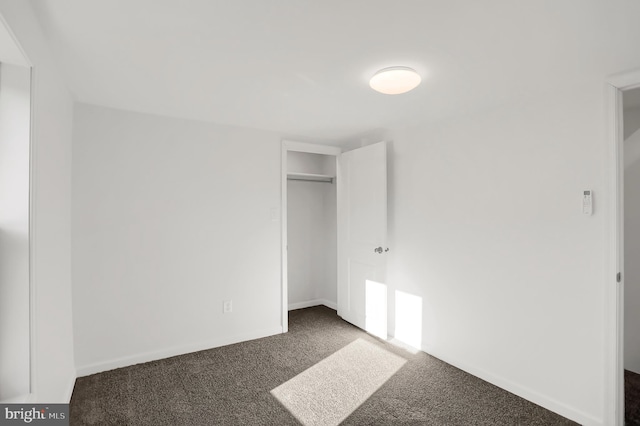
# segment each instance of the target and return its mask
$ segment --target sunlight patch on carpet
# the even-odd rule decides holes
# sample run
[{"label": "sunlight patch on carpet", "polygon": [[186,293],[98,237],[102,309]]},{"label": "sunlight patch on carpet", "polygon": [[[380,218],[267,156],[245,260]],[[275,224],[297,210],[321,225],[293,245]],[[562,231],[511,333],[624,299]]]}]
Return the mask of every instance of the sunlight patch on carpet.
[{"label": "sunlight patch on carpet", "polygon": [[362,339],[358,339],[286,382],[272,390],[271,394],[305,426],[320,425],[326,426],[337,425],[347,417],[363,403],[406,363],[405,359]]}]

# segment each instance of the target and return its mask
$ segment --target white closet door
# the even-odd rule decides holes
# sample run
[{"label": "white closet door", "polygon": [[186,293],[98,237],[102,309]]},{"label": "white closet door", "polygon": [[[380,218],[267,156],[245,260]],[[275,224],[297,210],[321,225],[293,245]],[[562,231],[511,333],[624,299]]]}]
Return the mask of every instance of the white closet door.
[{"label": "white closet door", "polygon": [[386,338],[387,312],[386,267],[387,235],[387,197],[386,142],[382,142],[344,153],[339,156],[337,176],[338,218],[338,314],[347,321],[373,334]]}]

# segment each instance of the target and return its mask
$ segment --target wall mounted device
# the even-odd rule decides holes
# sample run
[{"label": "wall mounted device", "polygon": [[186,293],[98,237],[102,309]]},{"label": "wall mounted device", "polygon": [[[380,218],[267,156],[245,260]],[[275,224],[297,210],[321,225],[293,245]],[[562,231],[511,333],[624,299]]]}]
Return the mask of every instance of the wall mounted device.
[{"label": "wall mounted device", "polygon": [[591,190],[584,190],[583,193],[583,214],[588,215],[592,215],[593,211],[593,195]]}]

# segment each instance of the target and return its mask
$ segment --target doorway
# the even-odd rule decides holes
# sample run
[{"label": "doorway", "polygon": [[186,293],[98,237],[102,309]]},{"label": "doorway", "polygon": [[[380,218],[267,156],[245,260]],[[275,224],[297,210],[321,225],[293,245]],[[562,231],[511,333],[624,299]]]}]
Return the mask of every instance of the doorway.
[{"label": "doorway", "polygon": [[623,364],[624,374],[625,418],[626,424],[640,424],[640,265],[637,261],[640,257],[640,88],[635,88],[623,92],[623,142],[622,146],[624,162],[623,178],[624,247],[625,282],[624,287],[624,359]]},{"label": "doorway", "polygon": [[[611,198],[608,225],[608,257],[607,279],[605,283],[608,318],[607,333],[607,344],[606,423],[621,426],[625,424],[625,324],[625,294],[627,287],[633,285],[633,268],[625,269],[626,226],[625,217],[626,213],[630,214],[634,211],[625,212],[625,165],[631,167],[634,155],[630,144],[628,152],[625,152],[624,107],[625,94],[632,96],[634,89],[640,88],[640,69],[608,78],[607,94],[609,157],[607,165],[609,172]],[[631,271],[631,276],[626,275]]]},{"label": "doorway", "polygon": [[341,148],[290,141],[282,141],[282,203],[281,207],[282,227],[282,326],[283,332],[288,332],[288,311],[318,305],[325,305],[333,309],[337,309],[337,274],[336,270],[337,254],[337,234],[336,169],[337,157],[341,152]]},{"label": "doorway", "polygon": [[387,287],[385,278],[387,245],[387,145],[384,141],[364,146],[342,153],[340,148],[284,141],[282,149],[282,330],[288,332],[288,310],[317,305],[325,305],[336,310],[340,317],[358,327],[382,338],[387,338]]}]

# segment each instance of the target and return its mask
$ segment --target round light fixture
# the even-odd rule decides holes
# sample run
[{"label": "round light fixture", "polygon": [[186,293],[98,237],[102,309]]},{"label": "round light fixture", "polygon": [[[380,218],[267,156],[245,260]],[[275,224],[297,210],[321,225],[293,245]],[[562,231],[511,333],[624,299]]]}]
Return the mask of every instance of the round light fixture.
[{"label": "round light fixture", "polygon": [[398,66],[381,69],[371,78],[370,83],[371,88],[383,94],[399,94],[407,92],[413,89],[419,85],[421,81],[420,75],[414,70],[408,67]]}]

